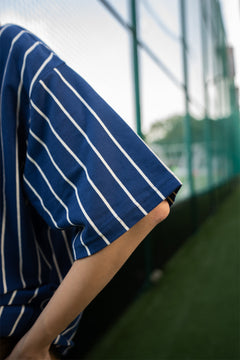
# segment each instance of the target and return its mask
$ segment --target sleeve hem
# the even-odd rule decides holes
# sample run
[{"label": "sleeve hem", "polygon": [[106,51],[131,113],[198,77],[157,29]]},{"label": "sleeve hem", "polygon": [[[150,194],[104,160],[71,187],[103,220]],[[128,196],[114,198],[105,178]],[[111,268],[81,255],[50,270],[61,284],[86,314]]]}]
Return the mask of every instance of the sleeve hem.
[{"label": "sleeve hem", "polygon": [[[159,196],[153,196],[146,191],[145,196],[141,203],[147,210],[147,214],[140,214],[139,211],[135,211],[136,207],[131,207],[126,211],[119,214],[119,216],[123,215],[124,220],[130,218],[129,225],[129,229],[131,228],[145,216],[151,212],[155,207],[159,205],[162,201],[167,200],[170,206],[172,206],[175,200],[177,193],[180,189],[182,184],[176,179],[172,179],[167,181],[169,190],[164,198],[160,198]],[[127,230],[123,228],[118,230],[119,231],[114,231],[114,223],[112,227],[111,227],[112,221],[105,226],[111,228],[111,232],[111,236],[108,236],[109,243],[107,243],[97,237],[89,244],[85,245],[79,241],[79,245],[74,248],[74,259],[75,261],[92,255],[100,251],[123,235]],[[90,248],[89,252],[86,248]]]}]

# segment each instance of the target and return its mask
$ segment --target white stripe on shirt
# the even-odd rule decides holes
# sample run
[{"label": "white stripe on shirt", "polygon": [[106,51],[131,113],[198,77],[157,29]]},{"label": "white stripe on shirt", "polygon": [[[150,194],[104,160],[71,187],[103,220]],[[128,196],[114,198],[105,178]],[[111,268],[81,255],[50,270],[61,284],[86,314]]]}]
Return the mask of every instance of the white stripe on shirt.
[{"label": "white stripe on shirt", "polygon": [[14,290],[10,299],[8,303],[8,305],[11,305],[12,304],[15,297],[17,293],[17,290]]},{"label": "white stripe on shirt", "polygon": [[151,181],[139,167],[135,162],[123,148],[106,126],[97,114],[92,108],[78,92],[73,87],[64,77],[57,68],[54,68],[54,70],[59,76],[62,80],[78,98],[86,107],[91,113],[99,123],[105,131],[109,137],[128,160],[132,165],[144,179],[153,190],[164,200],[165,198],[164,196],[156,187]]},{"label": "white stripe on shirt", "polygon": [[79,232],[75,237],[73,241],[73,248],[75,259],[77,258],[75,247],[75,243],[79,235],[80,237],[80,241],[81,243],[84,247],[89,257],[91,254],[88,247],[87,247],[82,238],[82,233],[79,234]]},{"label": "white stripe on shirt", "polygon": [[32,299],[36,298],[36,295],[37,297],[39,291],[39,287],[35,289],[33,296],[29,299],[28,304],[29,304],[34,300]]},{"label": "white stripe on shirt", "polygon": [[21,307],[21,311],[15,323],[10,332],[8,336],[9,336],[9,337],[13,335],[14,331],[15,331],[17,326],[18,326],[18,324],[20,321],[24,313],[25,309],[25,305],[24,305]]},{"label": "white stripe on shirt", "polygon": [[64,336],[68,334],[70,331],[74,330],[71,336],[68,338],[67,339],[68,348],[63,352],[63,356],[68,351],[70,346],[71,346],[71,342],[76,333],[78,325],[80,321],[82,316],[80,314],[77,319],[74,322],[72,326],[68,328],[59,335],[58,336],[53,343],[56,345],[58,345],[58,342],[60,338],[60,336]]},{"label": "white stripe on shirt", "polygon": [[13,24],[8,24],[4,26],[0,31],[0,38],[2,34],[5,30],[7,28]]},{"label": "white stripe on shirt", "polygon": [[[52,131],[57,138],[65,148],[70,155],[74,158],[83,169],[85,173],[87,179],[89,183],[96,192],[113,215],[128,232],[129,228],[126,224],[117,214],[114,210],[101,192],[90,177],[87,168],[77,156],[67,145],[56,132],[52,127],[51,129]],[[31,130],[30,129],[30,134],[45,148],[52,163],[56,169],[65,181],[67,182],[74,188],[75,186],[65,175],[56,163],[53,158],[49,149],[45,143]]]},{"label": "white stripe on shirt", "polygon": [[91,141],[87,135],[79,125],[64,107],[61,103],[48,87],[46,85],[41,79],[40,83],[53,99],[59,107],[67,117],[82,135],[83,135],[87,142],[100,160],[115,180],[130,199],[138,208],[144,215],[147,215],[147,211],[141,206],[126,187],[117,176],[115,173],[100,153]]},{"label": "white stripe on shirt", "polygon": [[52,266],[51,265],[47,259],[38,243],[37,241],[37,246],[40,253],[42,257],[49,269],[50,270],[52,270]]},{"label": "white stripe on shirt", "polygon": [[23,274],[23,268],[22,245],[22,235],[21,222],[20,199],[20,195],[19,172],[19,149],[18,138],[19,116],[20,108],[21,92],[23,83],[23,79],[26,61],[27,57],[35,48],[37,46],[41,43],[39,41],[35,43],[26,51],[24,55],[23,62],[21,70],[20,80],[17,93],[17,98],[16,117],[16,121],[15,144],[15,163],[16,185],[16,200],[17,220],[18,238],[19,260],[19,270],[20,278],[24,289],[26,287],[26,283]]},{"label": "white stripe on shirt", "polygon": [[66,216],[67,220],[70,225],[74,226],[78,225],[70,221],[69,216],[69,210],[67,206],[66,205],[56,193],[52,187],[49,181],[41,168],[33,158],[27,152],[27,158],[33,163],[40,173],[42,177],[46,183],[48,187],[54,196],[57,201],[63,206],[66,212]]},{"label": "white stripe on shirt", "polygon": [[64,239],[64,241],[67,251],[71,264],[73,264],[73,260],[74,262],[73,258],[72,253],[70,249],[66,233],[63,229],[61,232]]},{"label": "white stripe on shirt", "polygon": [[53,261],[55,265],[55,268],[57,272],[59,280],[59,283],[61,283],[63,279],[58,263],[54,249],[52,242],[50,230],[51,232],[51,230],[49,227],[47,232],[49,243],[51,248]]},{"label": "white stripe on shirt", "polygon": [[[108,246],[110,243],[108,239],[103,235],[89,216],[85,210],[79,198],[78,191],[76,185],[73,184],[70,180],[66,178],[66,181],[73,186],[79,206],[83,213],[86,218],[90,224],[97,233],[104,241]],[[49,126],[54,134],[63,145],[63,146],[68,148],[61,138],[55,131],[50,121],[46,115],[36,106],[32,100],[31,99],[31,104],[36,111],[48,122]]]},{"label": "white stripe on shirt", "polygon": [[46,66],[51,60],[54,54],[53,55],[53,51],[43,63],[35,74],[33,78],[32,79],[29,90],[29,98],[31,97],[32,89],[35,82],[37,78]]},{"label": "white stripe on shirt", "polygon": [[[5,188],[6,184],[4,158],[3,137],[2,130],[1,132],[1,143],[3,170],[2,178],[2,182],[3,188],[2,186],[3,198],[3,207],[2,218],[1,239],[1,254],[2,268],[3,290],[4,293],[7,293],[7,286],[6,277],[5,264],[4,249],[5,241],[6,219],[6,205]],[[6,73],[7,67],[8,69],[8,64],[13,47],[15,43],[22,35],[22,34],[26,32],[27,31],[23,30],[16,35],[12,41],[11,45],[6,62],[6,63],[3,76],[2,81],[1,91],[0,98],[2,98],[3,85],[5,80]],[[0,105],[1,107],[1,102]],[[0,111],[1,113],[1,108]]]},{"label": "white stripe on shirt", "polygon": [[42,284],[42,276],[41,278],[42,273],[41,262],[39,250],[37,241],[35,232],[32,226],[33,235],[36,251],[37,256],[38,268],[38,278],[39,284]]},{"label": "white stripe on shirt", "polygon": [[25,175],[23,175],[23,178],[25,182],[32,191],[34,194],[39,200],[42,206],[42,207],[49,216],[51,219],[53,223],[56,228],[60,229],[62,228],[58,226],[51,213],[46,207],[44,204],[44,203],[41,197],[36,190],[27,179]]}]

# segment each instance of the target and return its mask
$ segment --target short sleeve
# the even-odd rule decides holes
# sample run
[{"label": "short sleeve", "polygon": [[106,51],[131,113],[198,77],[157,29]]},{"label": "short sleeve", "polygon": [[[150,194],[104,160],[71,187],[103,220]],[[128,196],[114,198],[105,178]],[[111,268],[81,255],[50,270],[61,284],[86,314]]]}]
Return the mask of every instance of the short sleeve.
[{"label": "short sleeve", "polygon": [[35,84],[30,101],[30,120],[26,159],[23,178],[26,192],[31,202],[39,213],[50,226],[59,229],[73,228],[75,232],[72,242],[75,259],[88,256],[102,249],[128,230],[162,201],[167,198],[171,204],[181,184],[177,178],[155,155],[135,133],[113,110],[82,78],[63,63],[50,71]]}]

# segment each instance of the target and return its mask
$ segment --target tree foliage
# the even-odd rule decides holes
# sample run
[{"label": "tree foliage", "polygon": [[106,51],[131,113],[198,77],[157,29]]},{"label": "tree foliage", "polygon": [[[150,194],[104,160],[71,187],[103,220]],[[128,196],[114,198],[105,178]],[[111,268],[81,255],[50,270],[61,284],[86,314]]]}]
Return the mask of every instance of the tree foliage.
[{"label": "tree foliage", "polygon": [[[184,116],[176,115],[163,120],[153,123],[146,137],[152,138],[151,134],[158,134],[152,142],[160,144],[167,144],[180,143],[184,142],[185,138],[184,121]],[[222,137],[228,126],[228,122],[231,119],[207,120],[198,120],[190,116],[191,142],[200,142],[205,140],[205,129],[206,121],[209,121],[211,136],[218,137],[216,138]]]}]

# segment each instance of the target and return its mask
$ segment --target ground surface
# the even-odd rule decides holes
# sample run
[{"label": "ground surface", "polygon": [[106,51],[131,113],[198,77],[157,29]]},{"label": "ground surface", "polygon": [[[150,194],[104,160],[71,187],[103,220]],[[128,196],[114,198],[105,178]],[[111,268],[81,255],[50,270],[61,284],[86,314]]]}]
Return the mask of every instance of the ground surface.
[{"label": "ground surface", "polygon": [[200,359],[213,360],[240,360],[240,218],[240,186],[223,203],[216,213],[206,221],[198,232],[188,240],[173,258],[166,265],[162,279],[139,298],[95,347],[91,353],[86,356],[86,360],[121,360],[196,360]]}]

